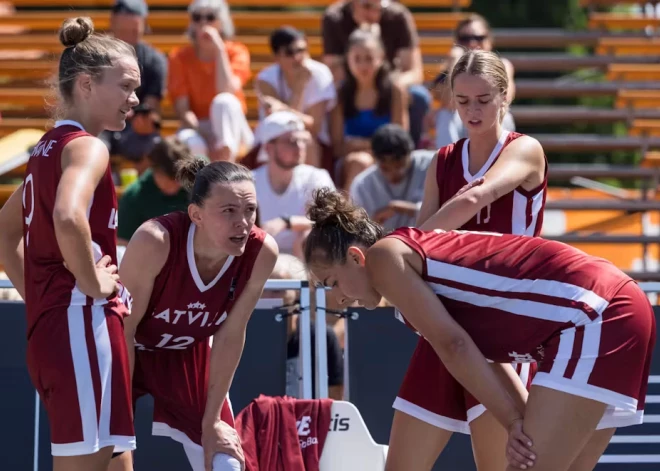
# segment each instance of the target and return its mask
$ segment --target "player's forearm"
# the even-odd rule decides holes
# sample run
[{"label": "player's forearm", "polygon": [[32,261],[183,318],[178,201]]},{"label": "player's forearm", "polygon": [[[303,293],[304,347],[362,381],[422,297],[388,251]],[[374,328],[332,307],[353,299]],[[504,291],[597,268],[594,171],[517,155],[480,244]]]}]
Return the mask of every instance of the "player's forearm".
[{"label": "player's forearm", "polygon": [[229,331],[222,332],[223,335],[215,337],[212,348],[210,364],[209,381],[207,395],[207,401],[202,423],[203,427],[211,427],[219,420],[222,407],[229,390],[243,351],[245,340],[245,333],[229,338]]},{"label": "player's forearm", "polygon": [[518,410],[520,414],[524,414],[528,393],[526,389],[526,385],[522,382],[514,367],[509,363],[504,364],[494,363],[490,365],[494,371],[515,402]]},{"label": "player's forearm", "polygon": [[24,268],[24,250],[23,237],[11,240],[4,238],[0,244],[0,262],[3,266],[6,273],[9,279],[22,298],[25,299]]},{"label": "player's forearm", "polygon": [[446,203],[425,222],[419,227],[424,230],[442,229],[443,230],[454,230],[461,227],[472,219],[483,207],[487,205],[487,201],[482,196],[478,187],[452,199]]},{"label": "player's forearm", "polygon": [[81,210],[75,210],[65,214],[60,214],[56,211],[53,215],[54,227],[58,245],[68,269],[74,276],[83,291],[89,292],[98,289],[98,279],[96,273],[95,262],[91,242],[91,230],[85,213]]},{"label": "player's forearm", "polygon": [[468,338],[457,347],[441,349],[432,344],[434,348],[450,373],[461,384],[494,415],[497,420],[507,429],[513,421],[522,417],[515,403],[500,380],[472,340]]}]

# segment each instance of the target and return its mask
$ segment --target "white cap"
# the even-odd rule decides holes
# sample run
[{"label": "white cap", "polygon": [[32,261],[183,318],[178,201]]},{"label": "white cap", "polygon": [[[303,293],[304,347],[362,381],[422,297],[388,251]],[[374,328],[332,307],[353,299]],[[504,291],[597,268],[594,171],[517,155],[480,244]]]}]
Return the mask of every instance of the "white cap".
[{"label": "white cap", "polygon": [[304,123],[298,115],[289,111],[279,111],[269,115],[265,119],[260,122],[255,131],[255,137],[256,143],[262,145],[290,132],[304,131],[305,127]]}]

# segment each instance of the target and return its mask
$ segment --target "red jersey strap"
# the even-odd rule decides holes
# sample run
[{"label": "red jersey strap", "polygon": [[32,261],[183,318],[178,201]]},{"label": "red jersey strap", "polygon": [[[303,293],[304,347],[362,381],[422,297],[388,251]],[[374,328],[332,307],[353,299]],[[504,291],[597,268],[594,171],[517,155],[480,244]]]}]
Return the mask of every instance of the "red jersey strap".
[{"label": "red jersey strap", "polygon": [[427,270],[425,261],[427,257],[426,251],[425,251],[420,243],[420,238],[428,237],[428,234],[421,230],[413,227],[403,227],[397,229],[388,235],[387,237],[395,238],[403,242],[413,250],[421,257],[423,262],[422,264],[423,276],[426,276],[426,270]]}]

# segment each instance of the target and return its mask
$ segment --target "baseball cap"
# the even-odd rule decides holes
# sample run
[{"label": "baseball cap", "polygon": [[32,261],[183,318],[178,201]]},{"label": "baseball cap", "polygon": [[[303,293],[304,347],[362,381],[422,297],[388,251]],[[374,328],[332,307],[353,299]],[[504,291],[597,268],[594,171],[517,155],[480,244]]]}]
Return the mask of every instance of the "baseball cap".
[{"label": "baseball cap", "polygon": [[289,111],[279,111],[269,115],[259,123],[255,132],[255,139],[257,144],[265,144],[289,132],[304,131],[305,129],[304,123],[298,115]]},{"label": "baseball cap", "polygon": [[261,145],[257,158],[257,162],[261,163],[268,161],[268,156],[264,144],[290,132],[305,132],[305,125],[301,118],[295,113],[288,111],[279,111],[271,114],[259,123],[255,131],[255,144]]},{"label": "baseball cap", "polygon": [[113,6],[112,11],[114,13],[123,13],[137,15],[142,17],[146,17],[148,13],[148,7],[147,3],[143,0],[116,0]]}]

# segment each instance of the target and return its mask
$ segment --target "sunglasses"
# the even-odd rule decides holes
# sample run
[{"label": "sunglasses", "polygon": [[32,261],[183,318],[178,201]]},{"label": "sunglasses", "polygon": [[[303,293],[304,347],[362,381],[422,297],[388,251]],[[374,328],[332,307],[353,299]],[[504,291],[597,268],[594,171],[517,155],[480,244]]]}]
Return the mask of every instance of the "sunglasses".
[{"label": "sunglasses", "polygon": [[488,40],[488,35],[458,35],[457,39],[459,43],[468,43],[472,41],[479,42],[479,43],[484,42],[487,38]]},{"label": "sunglasses", "polygon": [[210,23],[216,21],[217,17],[216,14],[212,13],[203,14],[199,13],[192,13],[191,15],[191,19],[194,23],[198,23],[202,21],[204,21]]},{"label": "sunglasses", "polygon": [[288,47],[282,50],[282,53],[287,57],[293,57],[299,54],[307,52],[307,47],[300,47],[296,48]]}]

